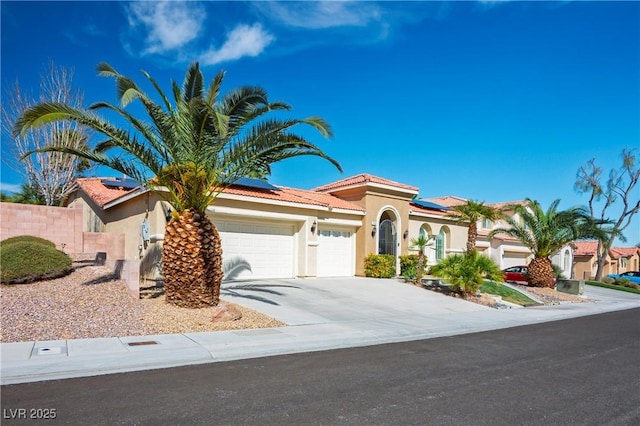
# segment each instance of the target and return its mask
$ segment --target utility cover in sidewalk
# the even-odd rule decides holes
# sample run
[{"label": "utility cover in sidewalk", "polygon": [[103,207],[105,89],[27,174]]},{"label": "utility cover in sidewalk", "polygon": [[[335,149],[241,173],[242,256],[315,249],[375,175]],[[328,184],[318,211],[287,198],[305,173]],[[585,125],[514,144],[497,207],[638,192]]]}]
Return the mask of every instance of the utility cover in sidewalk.
[{"label": "utility cover in sidewalk", "polygon": [[127,345],[132,346],[139,346],[154,345],[159,343],[155,341],[140,341],[138,342],[128,342]]},{"label": "utility cover in sidewalk", "polygon": [[51,355],[66,355],[66,347],[54,346],[50,346],[52,347],[40,347],[34,348],[32,352],[32,356]]}]

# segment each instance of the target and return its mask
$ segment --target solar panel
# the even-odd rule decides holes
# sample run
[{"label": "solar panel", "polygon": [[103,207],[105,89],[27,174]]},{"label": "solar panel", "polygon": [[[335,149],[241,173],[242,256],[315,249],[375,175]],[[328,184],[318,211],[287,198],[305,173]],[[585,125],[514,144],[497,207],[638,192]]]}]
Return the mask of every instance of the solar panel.
[{"label": "solar panel", "polygon": [[432,202],[421,200],[414,200],[410,202],[415,205],[429,209],[436,210],[446,211],[450,210],[450,208],[445,206],[440,205]]},{"label": "solar panel", "polygon": [[125,190],[130,190],[141,186],[141,184],[135,180],[128,178],[113,178],[109,179],[101,179],[101,182],[104,186],[112,188],[121,188]]},{"label": "solar panel", "polygon": [[259,179],[245,177],[241,177],[232,184],[235,185],[244,187],[265,190],[278,191],[280,189],[270,184],[266,181]]}]

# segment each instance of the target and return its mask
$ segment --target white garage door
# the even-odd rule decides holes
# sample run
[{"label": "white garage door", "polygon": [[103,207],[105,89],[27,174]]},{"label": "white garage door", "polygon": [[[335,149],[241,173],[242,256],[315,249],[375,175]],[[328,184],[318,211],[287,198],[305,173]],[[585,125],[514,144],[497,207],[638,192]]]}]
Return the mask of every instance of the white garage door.
[{"label": "white garage door", "polygon": [[354,230],[349,228],[329,228],[319,227],[318,234],[318,259],[317,274],[319,277],[340,276],[354,276],[354,248],[353,246]]},{"label": "white garage door", "polygon": [[222,242],[224,268],[226,275],[225,279],[235,279],[290,278],[295,277],[294,248],[294,227],[290,224],[282,224],[258,222],[251,222],[216,220],[215,223],[219,230]]},{"label": "white garage door", "polygon": [[526,266],[529,262],[527,262],[528,254],[524,253],[512,252],[505,252],[503,257],[502,268],[503,269],[513,266]]}]

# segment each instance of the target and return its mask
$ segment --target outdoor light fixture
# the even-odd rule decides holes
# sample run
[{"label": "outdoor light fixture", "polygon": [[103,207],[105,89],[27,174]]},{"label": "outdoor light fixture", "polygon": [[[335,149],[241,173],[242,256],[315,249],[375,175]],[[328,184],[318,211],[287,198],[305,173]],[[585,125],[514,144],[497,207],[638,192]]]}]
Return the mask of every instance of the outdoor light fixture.
[{"label": "outdoor light fixture", "polygon": [[372,226],[371,236],[374,237],[376,233],[377,228],[375,223],[373,223]]},{"label": "outdoor light fixture", "polygon": [[407,239],[408,235],[409,235],[409,231],[407,230],[406,229],[403,235],[403,238],[406,239]]},{"label": "outdoor light fixture", "polygon": [[165,215],[166,223],[168,223],[171,219],[172,215],[172,211],[169,207],[165,213]]},{"label": "outdoor light fixture", "polygon": [[315,219],[312,224],[310,229],[312,234],[314,234],[316,230],[317,226],[317,222]]}]

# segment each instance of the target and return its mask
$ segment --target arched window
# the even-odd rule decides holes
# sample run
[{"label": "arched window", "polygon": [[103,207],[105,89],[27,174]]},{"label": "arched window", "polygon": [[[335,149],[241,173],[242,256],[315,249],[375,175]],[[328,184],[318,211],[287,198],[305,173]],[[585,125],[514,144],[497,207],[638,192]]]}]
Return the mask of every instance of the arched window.
[{"label": "arched window", "polygon": [[421,227],[419,231],[419,236],[427,238],[428,236],[426,230],[425,231],[424,227]]},{"label": "arched window", "polygon": [[436,246],[436,261],[439,261],[445,258],[445,252],[446,236],[445,232],[442,228],[439,233],[436,237],[436,242],[435,240]]},{"label": "arched window", "polygon": [[379,241],[378,254],[390,254],[395,256],[396,252],[396,234],[395,227],[392,221],[388,219],[384,219],[380,224],[379,235]]}]

